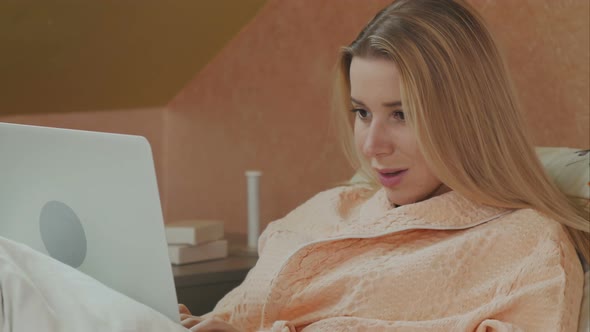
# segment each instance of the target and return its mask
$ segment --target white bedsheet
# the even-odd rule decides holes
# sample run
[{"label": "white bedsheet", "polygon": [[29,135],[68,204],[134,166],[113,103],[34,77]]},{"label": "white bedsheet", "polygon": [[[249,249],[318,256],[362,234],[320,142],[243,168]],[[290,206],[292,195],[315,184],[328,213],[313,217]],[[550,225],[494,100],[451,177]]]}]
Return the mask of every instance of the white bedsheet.
[{"label": "white bedsheet", "polygon": [[0,237],[0,332],[21,332],[42,331],[53,332],[76,331],[111,331],[115,332],[148,331],[188,331],[160,313],[128,297],[109,288],[92,278],[71,267],[38,252],[24,245]]}]

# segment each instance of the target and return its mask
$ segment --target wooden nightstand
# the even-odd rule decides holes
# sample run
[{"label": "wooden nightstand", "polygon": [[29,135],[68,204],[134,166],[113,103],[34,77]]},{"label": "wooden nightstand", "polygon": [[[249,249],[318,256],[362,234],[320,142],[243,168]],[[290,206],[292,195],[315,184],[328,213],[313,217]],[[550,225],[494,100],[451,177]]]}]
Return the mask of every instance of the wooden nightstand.
[{"label": "wooden nightstand", "polygon": [[253,254],[247,254],[243,248],[245,249],[246,237],[242,235],[225,234],[229,242],[229,256],[223,259],[183,265],[173,265],[172,267],[177,295],[179,303],[185,304],[194,315],[201,315],[211,311],[219,300],[226,294],[234,288],[241,284],[248,272],[256,263],[258,257]]}]

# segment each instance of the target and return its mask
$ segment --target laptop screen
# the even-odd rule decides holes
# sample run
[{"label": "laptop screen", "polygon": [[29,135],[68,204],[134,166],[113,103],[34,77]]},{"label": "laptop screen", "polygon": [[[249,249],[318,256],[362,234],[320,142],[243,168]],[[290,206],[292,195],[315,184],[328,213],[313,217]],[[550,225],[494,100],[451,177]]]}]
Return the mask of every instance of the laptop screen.
[{"label": "laptop screen", "polygon": [[22,243],[72,266],[114,289],[161,312],[175,321],[179,321],[174,283],[165,240],[163,220],[153,160],[150,145],[144,137],[0,123],[0,219],[0,235]]}]

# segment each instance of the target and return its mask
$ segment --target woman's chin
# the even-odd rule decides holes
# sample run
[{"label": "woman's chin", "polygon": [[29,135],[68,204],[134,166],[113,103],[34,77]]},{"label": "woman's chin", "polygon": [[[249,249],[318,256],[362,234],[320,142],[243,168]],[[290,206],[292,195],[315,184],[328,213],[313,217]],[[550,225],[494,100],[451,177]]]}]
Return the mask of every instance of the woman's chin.
[{"label": "woman's chin", "polygon": [[445,193],[452,190],[443,184],[441,184],[436,187],[430,190],[423,192],[413,192],[409,190],[405,190],[401,188],[389,188],[385,187],[387,197],[392,206],[400,206],[414,203],[422,201]]},{"label": "woman's chin", "polygon": [[398,206],[405,205],[413,203],[417,201],[417,197],[414,196],[409,193],[405,193],[403,190],[387,188],[388,187],[385,188],[387,195],[388,200],[392,205],[393,206]]}]

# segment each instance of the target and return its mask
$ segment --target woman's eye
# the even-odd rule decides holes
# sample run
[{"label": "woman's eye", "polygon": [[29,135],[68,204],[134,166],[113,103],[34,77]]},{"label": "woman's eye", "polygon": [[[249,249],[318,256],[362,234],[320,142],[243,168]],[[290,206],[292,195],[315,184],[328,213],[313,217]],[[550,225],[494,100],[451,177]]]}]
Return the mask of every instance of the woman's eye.
[{"label": "woman's eye", "polygon": [[393,117],[397,120],[401,121],[405,121],[404,111],[394,111],[393,113]]},{"label": "woman's eye", "polygon": [[351,109],[352,112],[357,114],[358,118],[363,120],[368,118],[369,114],[366,110],[362,109]]}]

